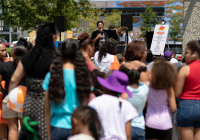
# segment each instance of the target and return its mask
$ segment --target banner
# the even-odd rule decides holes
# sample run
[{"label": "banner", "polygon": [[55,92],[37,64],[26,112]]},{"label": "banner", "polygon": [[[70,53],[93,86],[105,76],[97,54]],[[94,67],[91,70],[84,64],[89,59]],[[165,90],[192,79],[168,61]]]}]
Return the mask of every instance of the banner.
[{"label": "banner", "polygon": [[150,50],[152,51],[153,55],[162,55],[164,51],[166,41],[168,33],[169,27],[169,25],[156,25],[155,28],[153,37],[151,46]]}]

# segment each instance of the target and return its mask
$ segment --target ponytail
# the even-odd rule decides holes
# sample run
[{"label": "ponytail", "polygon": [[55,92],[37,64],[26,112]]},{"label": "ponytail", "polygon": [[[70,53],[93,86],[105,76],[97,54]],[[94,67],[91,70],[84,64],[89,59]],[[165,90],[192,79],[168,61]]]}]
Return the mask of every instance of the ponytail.
[{"label": "ponytail", "polygon": [[89,101],[89,96],[91,92],[90,85],[91,87],[90,80],[90,76],[88,67],[82,54],[80,50],[77,50],[75,55],[75,59],[74,63],[75,67],[75,75],[77,88],[77,92],[78,96],[80,99],[81,103],[88,103]]},{"label": "ponytail", "polygon": [[57,50],[55,55],[55,59],[53,60],[51,70],[50,69],[51,76],[49,84],[49,100],[54,102],[57,103],[58,103],[63,100],[65,96],[64,85],[63,73],[63,69],[62,54],[60,50]]},{"label": "ponytail", "polygon": [[129,78],[129,85],[132,84],[137,84],[138,86],[140,77],[141,72],[146,72],[147,68],[143,66],[141,66],[137,69],[139,70],[132,69],[128,69],[125,65],[122,65],[119,70],[120,71],[124,72]]}]

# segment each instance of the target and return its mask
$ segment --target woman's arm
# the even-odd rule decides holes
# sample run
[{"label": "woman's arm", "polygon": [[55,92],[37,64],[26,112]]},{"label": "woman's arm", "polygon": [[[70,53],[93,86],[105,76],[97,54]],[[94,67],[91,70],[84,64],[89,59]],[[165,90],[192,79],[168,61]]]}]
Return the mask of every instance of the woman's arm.
[{"label": "woman's arm", "polygon": [[173,112],[175,112],[177,108],[175,96],[174,89],[172,88],[171,87],[167,93],[168,93],[168,99],[170,110]]},{"label": "woman's arm", "polygon": [[131,120],[129,121],[125,124],[125,129],[127,137],[127,140],[131,140],[132,135],[131,130],[132,130],[131,125]]},{"label": "woman's arm", "polygon": [[97,34],[99,35],[94,39],[93,40],[93,44],[95,44],[98,39],[101,38],[101,34]]},{"label": "woman's arm", "polygon": [[45,114],[47,129],[48,135],[48,139],[50,140],[51,136],[51,127],[50,126],[51,118],[50,114],[51,114],[50,108],[50,104],[48,96],[48,92],[46,90],[45,95]]},{"label": "woman's arm", "polygon": [[22,64],[20,60],[15,71],[11,78],[9,85],[9,88],[8,93],[19,84],[19,83],[25,74],[25,72]]},{"label": "woman's arm", "polygon": [[185,82],[185,79],[189,74],[190,69],[189,66],[185,66],[181,68],[178,74],[176,83],[175,88],[175,97],[179,98],[181,96]]}]

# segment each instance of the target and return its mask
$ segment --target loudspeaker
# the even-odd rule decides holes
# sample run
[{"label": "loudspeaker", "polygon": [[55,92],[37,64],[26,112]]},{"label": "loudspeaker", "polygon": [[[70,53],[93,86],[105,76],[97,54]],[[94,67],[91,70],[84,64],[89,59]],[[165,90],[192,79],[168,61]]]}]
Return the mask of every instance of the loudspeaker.
[{"label": "loudspeaker", "polygon": [[133,25],[133,23],[132,14],[122,14],[121,17],[121,27],[124,26],[128,27],[128,30],[131,31],[132,31]]},{"label": "loudspeaker", "polygon": [[147,49],[150,49],[153,37],[154,33],[153,31],[149,31],[151,32],[147,32],[147,39],[146,37],[147,41]]},{"label": "loudspeaker", "polygon": [[56,27],[58,30],[58,31],[62,32],[66,31],[66,17],[64,16],[54,16],[54,23]]}]

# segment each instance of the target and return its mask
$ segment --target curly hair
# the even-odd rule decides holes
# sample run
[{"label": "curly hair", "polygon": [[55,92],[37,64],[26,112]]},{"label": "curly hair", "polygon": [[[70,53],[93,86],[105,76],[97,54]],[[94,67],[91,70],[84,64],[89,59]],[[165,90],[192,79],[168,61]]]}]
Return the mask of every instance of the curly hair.
[{"label": "curly hair", "polygon": [[14,46],[12,50],[14,52],[15,56],[14,55],[14,60],[13,65],[14,63],[15,69],[17,67],[18,63],[21,59],[23,55],[24,55],[26,51],[25,46],[17,44],[15,45]]},{"label": "curly hair", "polygon": [[159,89],[164,89],[168,90],[173,87],[174,87],[176,81],[177,75],[177,73],[174,66],[167,61],[162,60],[158,60],[154,62],[152,70],[151,69],[152,75],[152,79],[150,83],[150,87],[156,89],[161,90]]},{"label": "curly hair", "polygon": [[50,70],[51,76],[49,86],[49,97],[50,101],[51,101],[58,104],[59,103],[64,99],[66,93],[64,89],[63,67],[64,62],[69,61],[73,63],[74,63],[75,69],[75,76],[77,89],[77,93],[79,98],[82,104],[84,101],[88,101],[90,92],[91,92],[90,88],[91,84],[90,83],[90,79],[89,70],[87,66],[84,58],[79,48],[79,45],[77,40],[72,39],[68,39],[62,43],[60,49],[61,50],[57,49],[55,58],[53,61],[51,71]]},{"label": "curly hair", "polygon": [[104,55],[105,57],[107,54],[108,53],[114,55],[115,53],[115,49],[117,45],[117,43],[114,39],[110,38],[111,39],[106,40],[102,45],[100,48],[99,53],[98,60],[100,63]]},{"label": "curly hair", "polygon": [[38,61],[44,61],[54,54],[54,48],[53,35],[55,35],[57,34],[57,30],[54,24],[49,22],[45,22],[47,23],[42,24],[39,28],[37,32],[37,35],[35,47],[32,50],[28,59],[27,68],[26,66],[25,72],[26,70],[26,74],[31,74],[33,68]]},{"label": "curly hair", "polygon": [[78,39],[80,42],[79,43],[80,49],[86,50],[87,46],[89,45],[93,46],[93,42],[90,38],[89,34],[87,33],[82,33],[78,38]]}]

